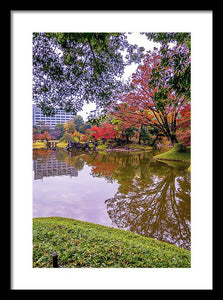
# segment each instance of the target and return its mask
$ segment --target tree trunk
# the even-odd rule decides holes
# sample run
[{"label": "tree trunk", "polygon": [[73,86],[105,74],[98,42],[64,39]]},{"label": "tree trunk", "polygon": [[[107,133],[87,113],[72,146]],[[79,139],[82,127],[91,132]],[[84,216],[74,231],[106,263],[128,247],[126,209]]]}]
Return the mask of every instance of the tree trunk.
[{"label": "tree trunk", "polygon": [[170,135],[171,144],[174,145],[175,143],[179,143],[178,142],[176,135],[177,134],[170,134]]},{"label": "tree trunk", "polygon": [[170,139],[173,146],[175,143],[179,143],[178,142],[176,135],[176,114],[171,124],[171,128]]},{"label": "tree trunk", "polygon": [[126,142],[129,143],[129,136],[130,135],[126,134]]}]

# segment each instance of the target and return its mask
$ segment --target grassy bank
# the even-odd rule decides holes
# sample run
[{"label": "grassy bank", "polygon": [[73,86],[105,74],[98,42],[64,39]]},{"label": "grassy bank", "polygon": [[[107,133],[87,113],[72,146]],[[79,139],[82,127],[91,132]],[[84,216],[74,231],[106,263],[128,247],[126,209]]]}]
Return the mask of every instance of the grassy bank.
[{"label": "grassy bank", "polygon": [[43,142],[39,141],[37,142],[33,142],[33,149],[43,149],[43,148],[47,149],[47,146],[45,141]]},{"label": "grassy bank", "polygon": [[[38,142],[33,142],[33,149],[47,149],[47,143],[46,141],[42,142],[40,141],[36,141]],[[55,142],[58,142],[57,145],[58,148],[67,148],[65,147],[69,144],[66,142],[60,142],[59,144],[58,140],[55,140]]]},{"label": "grassy bank", "polygon": [[154,155],[154,159],[167,160],[173,160],[177,161],[190,162],[190,147],[187,147],[184,152],[178,150],[177,147],[173,147],[173,148],[166,152],[159,154],[155,156]]},{"label": "grassy bank", "polygon": [[154,150],[154,148],[150,146],[146,145],[142,145],[134,143],[125,144],[122,146],[118,146],[113,148],[109,148],[107,143],[104,144],[100,144],[97,146],[97,150],[102,151],[113,152],[111,151],[122,152],[134,152],[150,151]]},{"label": "grassy bank", "polygon": [[48,268],[52,267],[52,260],[51,256],[55,251],[58,255],[59,263],[59,267],[89,267],[98,268],[111,267],[115,268],[119,267],[123,268],[127,267],[166,268],[186,268],[190,267],[190,251],[182,249],[172,245],[125,231],[91,223],[84,222],[66,218],[53,217],[47,218],[33,218],[33,267],[43,267]]},{"label": "grassy bank", "polygon": [[58,141],[57,147],[62,148],[66,148],[68,144],[68,142],[61,142],[59,143]]}]

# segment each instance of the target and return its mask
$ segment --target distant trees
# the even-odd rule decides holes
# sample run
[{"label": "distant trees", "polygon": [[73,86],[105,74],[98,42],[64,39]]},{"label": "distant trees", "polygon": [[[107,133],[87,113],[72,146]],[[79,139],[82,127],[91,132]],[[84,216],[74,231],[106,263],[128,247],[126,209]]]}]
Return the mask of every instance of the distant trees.
[{"label": "distant trees", "polygon": [[51,128],[41,121],[37,125],[33,126],[33,140],[42,140],[47,139],[43,136],[47,134],[47,136],[51,138],[49,139],[64,141],[68,143],[69,139],[74,140],[80,140],[81,136],[85,133],[87,129],[91,128],[91,124],[88,122],[84,122],[83,118],[81,116],[77,115],[72,119],[68,121],[64,124],[61,123],[57,123],[54,128]]},{"label": "distant trees", "polygon": [[79,115],[78,115],[74,117],[74,123],[76,127],[76,130],[80,132],[80,127],[84,125],[84,121],[82,117]]},{"label": "distant trees", "polygon": [[80,141],[80,139],[82,135],[79,131],[81,127],[82,126],[84,125],[84,121],[82,117],[81,116],[77,116],[72,119],[68,121],[64,124],[64,133],[62,137],[61,136],[60,141],[63,141],[68,142],[69,140],[74,141]]},{"label": "distant trees", "polygon": [[65,121],[64,128],[65,132],[72,134],[76,129],[76,126],[73,119],[70,120],[66,122]]},{"label": "distant trees", "polygon": [[49,134],[50,133],[46,131],[46,133],[45,131],[42,135],[41,133],[39,134],[35,134],[33,138],[35,140],[44,140],[48,142],[50,139],[51,141],[51,138]]}]

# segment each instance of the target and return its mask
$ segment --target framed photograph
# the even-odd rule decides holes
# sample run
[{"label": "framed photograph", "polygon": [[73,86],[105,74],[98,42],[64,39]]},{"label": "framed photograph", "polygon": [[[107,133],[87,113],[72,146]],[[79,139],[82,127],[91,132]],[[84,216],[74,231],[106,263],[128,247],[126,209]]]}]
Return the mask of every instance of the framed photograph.
[{"label": "framed photograph", "polygon": [[212,33],[213,11],[11,11],[12,111],[12,165],[11,234],[11,255],[12,267],[11,288],[16,289],[133,290],[212,289],[212,57]]}]

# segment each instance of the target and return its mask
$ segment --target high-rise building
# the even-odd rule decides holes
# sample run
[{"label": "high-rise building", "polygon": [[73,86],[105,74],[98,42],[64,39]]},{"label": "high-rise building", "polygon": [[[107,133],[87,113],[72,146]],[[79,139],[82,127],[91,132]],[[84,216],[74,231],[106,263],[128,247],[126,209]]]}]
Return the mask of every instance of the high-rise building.
[{"label": "high-rise building", "polygon": [[41,109],[35,105],[33,105],[33,126],[36,125],[41,121],[45,123],[45,125],[49,126],[50,128],[54,128],[56,124],[60,123],[65,124],[65,122],[66,122],[74,118],[75,115],[72,113],[68,113],[63,110],[58,109],[55,115],[53,116],[48,116],[44,115]]}]

